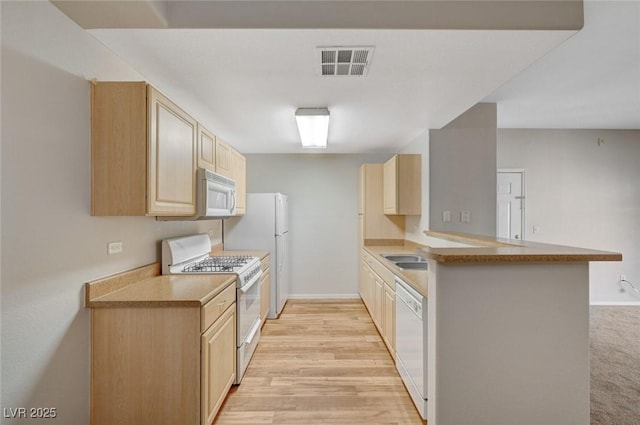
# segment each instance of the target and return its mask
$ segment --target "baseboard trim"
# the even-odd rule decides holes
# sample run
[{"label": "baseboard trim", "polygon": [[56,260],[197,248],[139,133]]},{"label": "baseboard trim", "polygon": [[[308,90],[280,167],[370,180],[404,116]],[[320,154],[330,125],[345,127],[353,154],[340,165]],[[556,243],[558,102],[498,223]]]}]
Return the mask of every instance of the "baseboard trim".
[{"label": "baseboard trim", "polygon": [[288,299],[296,299],[298,300],[303,299],[360,299],[360,294],[289,294]]},{"label": "baseboard trim", "polygon": [[640,308],[640,301],[621,301],[619,302],[591,302],[590,305],[593,306],[639,306]]}]

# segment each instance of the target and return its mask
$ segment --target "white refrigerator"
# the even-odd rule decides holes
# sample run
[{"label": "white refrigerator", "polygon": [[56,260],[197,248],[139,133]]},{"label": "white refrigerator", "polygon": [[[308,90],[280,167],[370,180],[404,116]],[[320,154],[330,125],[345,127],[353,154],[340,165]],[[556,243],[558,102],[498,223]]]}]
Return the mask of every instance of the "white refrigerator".
[{"label": "white refrigerator", "polygon": [[224,220],[223,229],[223,241],[225,250],[262,250],[269,251],[270,255],[271,292],[268,318],[277,318],[288,298],[289,290],[289,261],[288,196],[278,193],[246,193],[246,214],[242,216]]}]

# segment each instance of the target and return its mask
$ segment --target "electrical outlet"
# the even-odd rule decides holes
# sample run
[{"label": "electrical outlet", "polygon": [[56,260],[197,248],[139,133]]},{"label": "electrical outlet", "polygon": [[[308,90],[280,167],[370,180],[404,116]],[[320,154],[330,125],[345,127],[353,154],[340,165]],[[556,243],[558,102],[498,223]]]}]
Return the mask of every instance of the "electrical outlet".
[{"label": "electrical outlet", "polygon": [[443,222],[450,222],[451,220],[451,211],[447,210],[448,211],[443,211],[443,215],[442,218]]},{"label": "electrical outlet", "polygon": [[626,275],[622,274],[620,274],[620,276],[619,281],[621,282],[626,281]]},{"label": "electrical outlet", "polygon": [[122,241],[118,241],[116,242],[112,242],[108,243],[108,255],[117,254],[122,252],[123,250],[123,243]]},{"label": "electrical outlet", "polygon": [[460,222],[465,223],[470,223],[471,216],[470,211],[461,211],[460,216]]}]

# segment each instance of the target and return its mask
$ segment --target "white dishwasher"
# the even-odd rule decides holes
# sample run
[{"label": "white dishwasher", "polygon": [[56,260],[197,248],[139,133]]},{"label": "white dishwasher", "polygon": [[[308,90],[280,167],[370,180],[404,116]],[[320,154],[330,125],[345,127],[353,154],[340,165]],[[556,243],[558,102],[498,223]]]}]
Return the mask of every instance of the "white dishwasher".
[{"label": "white dishwasher", "polygon": [[427,348],[427,299],[421,295],[398,277],[396,277],[396,318],[395,322],[396,340],[396,366],[409,393],[422,418],[427,420]]}]

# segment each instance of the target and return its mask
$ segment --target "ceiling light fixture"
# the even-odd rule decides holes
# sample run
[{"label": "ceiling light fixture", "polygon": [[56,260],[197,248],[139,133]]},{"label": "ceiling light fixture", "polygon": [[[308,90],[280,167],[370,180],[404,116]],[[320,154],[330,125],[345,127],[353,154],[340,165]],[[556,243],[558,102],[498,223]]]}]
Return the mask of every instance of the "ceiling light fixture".
[{"label": "ceiling light fixture", "polygon": [[329,112],[328,108],[298,108],[295,113],[296,120],[301,141],[303,148],[326,148],[327,144],[329,120]]}]

